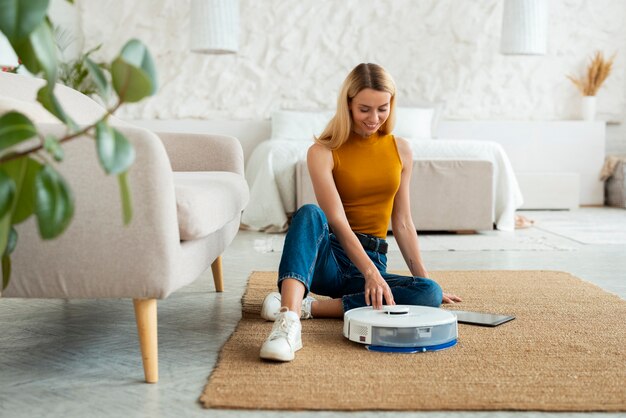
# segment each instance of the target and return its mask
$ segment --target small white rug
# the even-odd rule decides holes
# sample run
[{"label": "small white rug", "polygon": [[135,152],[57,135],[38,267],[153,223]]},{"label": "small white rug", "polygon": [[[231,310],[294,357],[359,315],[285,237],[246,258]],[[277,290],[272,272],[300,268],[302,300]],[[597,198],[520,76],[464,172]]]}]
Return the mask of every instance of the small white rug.
[{"label": "small white rug", "polygon": [[[578,249],[581,245],[578,243],[554,234],[534,228],[529,228],[513,232],[493,231],[484,231],[473,234],[455,234],[423,233],[419,234],[420,251],[559,251],[570,251]],[[285,234],[266,235],[254,240],[254,249],[261,253],[282,252]],[[386,238],[389,243],[389,251],[400,251],[393,235]]]},{"label": "small white rug", "polygon": [[[481,231],[474,234],[437,234],[423,233],[419,235],[420,247],[423,251],[556,251],[572,251],[578,249],[581,245],[566,238],[533,228],[529,228],[513,232],[493,231]],[[399,250],[393,237],[389,237],[390,246],[391,250]]]},{"label": "small white rug", "polygon": [[626,244],[626,209],[599,207],[590,207],[569,211],[524,211],[519,213],[535,221],[535,229],[555,234],[583,244]]}]

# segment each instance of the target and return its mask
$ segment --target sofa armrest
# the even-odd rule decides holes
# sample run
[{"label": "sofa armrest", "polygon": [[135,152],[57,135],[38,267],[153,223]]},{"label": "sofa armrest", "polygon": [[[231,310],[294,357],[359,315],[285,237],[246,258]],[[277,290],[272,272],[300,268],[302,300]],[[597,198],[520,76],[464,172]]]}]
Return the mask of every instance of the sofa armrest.
[{"label": "sofa armrest", "polygon": [[[133,218],[129,225],[123,226],[119,186],[116,177],[106,175],[99,164],[93,139],[84,137],[64,143],[65,158],[58,168],[71,187],[75,200],[75,214],[66,231],[54,240],[41,240],[34,217],[17,226],[19,241],[13,256],[13,277],[3,296],[28,297],[94,298],[105,297],[160,298],[172,292],[173,274],[180,254],[180,243],[173,175],[164,146],[154,134],[144,129],[129,127],[117,127],[133,145],[136,152],[136,159],[128,173],[133,211]],[[62,136],[67,128],[58,125],[37,125],[42,133]]]},{"label": "sofa armrest", "polygon": [[244,159],[242,147],[237,139],[229,136],[185,133],[158,132],[157,134],[163,143],[170,159],[173,171],[227,171],[244,175]]}]

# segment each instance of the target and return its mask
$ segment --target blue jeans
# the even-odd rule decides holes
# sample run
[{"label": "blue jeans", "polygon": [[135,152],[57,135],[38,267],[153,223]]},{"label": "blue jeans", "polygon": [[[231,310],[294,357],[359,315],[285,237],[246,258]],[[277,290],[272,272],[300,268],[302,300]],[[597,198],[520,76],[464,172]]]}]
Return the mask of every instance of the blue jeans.
[{"label": "blue jeans", "polygon": [[[294,215],[285,240],[283,254],[280,262],[278,284],[279,290],[283,280],[289,278],[302,282],[305,287],[305,297],[309,291],[334,298],[342,298],[344,312],[356,308],[366,306],[364,290],[365,282],[363,275],[349,259],[334,234],[330,233],[326,216],[320,208],[314,205],[304,205]],[[439,307],[442,301],[442,289],[436,282],[426,278],[390,274],[386,272],[387,260],[386,255],[373,251],[365,251],[390,287],[396,304]]]}]

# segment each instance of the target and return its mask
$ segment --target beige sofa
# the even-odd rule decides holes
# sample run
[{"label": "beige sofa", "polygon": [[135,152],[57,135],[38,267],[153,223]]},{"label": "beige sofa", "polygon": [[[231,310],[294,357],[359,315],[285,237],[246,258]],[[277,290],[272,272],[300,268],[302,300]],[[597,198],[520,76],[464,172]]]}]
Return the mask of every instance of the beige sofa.
[{"label": "beige sofa", "polygon": [[[131,298],[134,302],[146,382],[158,381],[157,342],[157,300],[190,283],[212,265],[216,291],[222,291],[221,254],[238,232],[241,213],[249,198],[248,188],[243,175],[243,154],[240,143],[233,137],[193,134],[158,134],[117,121],[113,121],[134,146],[137,157],[129,173],[129,179],[134,215],[129,227],[123,226],[117,178],[104,175],[97,161],[93,139],[82,137],[64,144],[65,160],[59,167],[73,190],[76,206],[74,218],[67,230],[59,237],[50,241],[41,241],[33,218],[18,226],[19,241],[12,258],[13,264],[11,282],[1,296],[25,298]],[[0,72],[0,114],[13,109],[24,112],[35,120],[43,133],[61,136],[66,128],[53,120],[33,99],[43,80]],[[94,101],[69,88],[58,85],[55,91],[66,110],[80,125],[92,122],[104,111]]]},{"label": "beige sofa", "polygon": [[[490,161],[480,160],[414,160],[411,182],[411,212],[417,231],[472,231],[493,229],[494,220],[493,187],[493,166]],[[296,168],[296,181],[297,207],[316,201],[307,166],[305,161],[300,161]]]}]

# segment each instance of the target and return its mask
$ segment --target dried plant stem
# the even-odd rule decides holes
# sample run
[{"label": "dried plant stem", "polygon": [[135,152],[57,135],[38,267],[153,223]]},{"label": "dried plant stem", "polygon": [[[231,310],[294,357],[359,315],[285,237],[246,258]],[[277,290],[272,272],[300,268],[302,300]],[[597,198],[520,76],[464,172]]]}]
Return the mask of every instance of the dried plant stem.
[{"label": "dried plant stem", "polygon": [[615,53],[610,59],[606,60],[602,52],[596,51],[587,69],[585,77],[576,77],[569,75],[567,76],[581,93],[585,96],[595,96],[602,85],[611,73],[615,57]]}]

